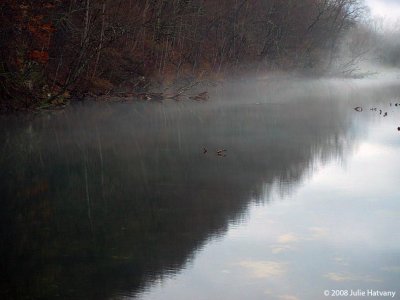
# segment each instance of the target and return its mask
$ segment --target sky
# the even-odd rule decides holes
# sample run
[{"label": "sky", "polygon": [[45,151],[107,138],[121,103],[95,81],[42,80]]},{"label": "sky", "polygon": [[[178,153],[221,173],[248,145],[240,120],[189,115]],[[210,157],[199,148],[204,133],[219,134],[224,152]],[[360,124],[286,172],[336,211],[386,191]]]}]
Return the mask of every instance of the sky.
[{"label": "sky", "polygon": [[383,18],[383,26],[387,28],[393,28],[393,26],[400,26],[400,0],[366,0],[366,4],[368,5],[371,10],[372,17]]}]

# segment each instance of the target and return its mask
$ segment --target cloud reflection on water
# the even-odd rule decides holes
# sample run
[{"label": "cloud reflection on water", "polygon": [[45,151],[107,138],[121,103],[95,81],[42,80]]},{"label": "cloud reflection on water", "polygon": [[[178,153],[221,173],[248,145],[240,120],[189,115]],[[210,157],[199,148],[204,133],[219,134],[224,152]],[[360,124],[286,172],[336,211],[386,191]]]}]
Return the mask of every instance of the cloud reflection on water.
[{"label": "cloud reflection on water", "polygon": [[274,261],[261,261],[245,260],[235,264],[236,265],[241,267],[247,270],[251,277],[256,278],[263,278],[278,277],[284,275],[287,271],[287,263],[280,262]]},{"label": "cloud reflection on water", "polygon": [[[363,136],[357,148],[344,164],[339,161],[333,161],[321,167],[296,192],[285,196],[281,202],[272,202],[268,205],[254,204],[250,209],[246,224],[241,226],[231,226],[223,239],[210,244],[199,255],[193,266],[184,272],[191,274],[204,271],[203,278],[210,278],[216,285],[223,284],[228,288],[225,294],[230,299],[243,299],[243,295],[240,291],[245,290],[249,299],[264,299],[267,290],[268,299],[323,299],[323,289],[397,289],[400,278],[398,262],[400,261],[400,236],[396,229],[400,227],[400,205],[399,176],[400,160],[397,143],[398,135],[393,126],[400,114],[393,113],[392,119],[371,124],[362,119],[357,121],[359,127],[371,126],[367,135]],[[214,275],[219,265],[230,270],[223,279]],[[168,282],[163,289],[155,288],[155,293],[159,292],[168,298]],[[235,260],[246,272],[230,267]],[[207,299],[219,299],[214,292],[207,292]],[[184,299],[185,295],[176,291],[174,298]],[[279,193],[268,197],[272,200],[281,197]],[[208,263],[207,267],[198,267]],[[184,281],[190,286],[192,282]],[[148,299],[162,299],[157,297]]]},{"label": "cloud reflection on water", "polygon": [[369,277],[370,276],[364,276],[346,273],[329,273],[324,276],[330,280],[340,282],[349,281],[353,281],[372,282],[382,282],[382,280]]}]

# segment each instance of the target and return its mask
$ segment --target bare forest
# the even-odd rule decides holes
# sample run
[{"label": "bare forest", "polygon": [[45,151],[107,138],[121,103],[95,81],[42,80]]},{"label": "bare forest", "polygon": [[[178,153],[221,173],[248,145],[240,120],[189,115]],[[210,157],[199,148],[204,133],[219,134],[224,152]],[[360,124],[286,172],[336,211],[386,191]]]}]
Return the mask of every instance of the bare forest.
[{"label": "bare forest", "polygon": [[197,0],[127,0],[123,1],[91,0],[17,1],[5,0],[1,6],[0,31],[0,108],[4,111],[63,104],[71,100],[90,96],[118,95],[149,99],[146,93],[159,91],[159,97],[176,97],[185,89],[200,81],[218,82],[228,76],[279,70],[302,72],[314,75],[324,74],[335,62],[342,38],[353,28],[357,26],[367,11],[359,0]]}]

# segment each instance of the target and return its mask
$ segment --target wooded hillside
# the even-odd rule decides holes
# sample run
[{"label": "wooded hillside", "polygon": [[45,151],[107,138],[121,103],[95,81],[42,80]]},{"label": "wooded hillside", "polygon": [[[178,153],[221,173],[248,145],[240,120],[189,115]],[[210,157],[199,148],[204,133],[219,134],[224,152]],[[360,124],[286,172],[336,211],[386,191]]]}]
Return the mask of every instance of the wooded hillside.
[{"label": "wooded hillside", "polygon": [[0,12],[0,90],[0,110],[12,110],[17,108],[44,105],[75,95],[110,93],[120,90],[138,92],[161,86],[171,85],[181,80],[194,80],[200,78],[217,79],[229,74],[250,71],[268,71],[278,69],[288,70],[299,69],[317,73],[323,72],[334,60],[339,41],[348,29],[354,25],[364,12],[360,0],[204,0],[81,0],[25,1],[3,0]]}]

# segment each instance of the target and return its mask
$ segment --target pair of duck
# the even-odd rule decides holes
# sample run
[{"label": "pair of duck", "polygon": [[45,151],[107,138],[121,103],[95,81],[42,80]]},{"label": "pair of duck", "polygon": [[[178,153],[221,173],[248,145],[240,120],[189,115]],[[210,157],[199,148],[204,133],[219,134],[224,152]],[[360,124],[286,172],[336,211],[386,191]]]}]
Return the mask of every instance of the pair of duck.
[{"label": "pair of duck", "polygon": [[[388,114],[386,111],[383,115],[383,117],[386,117]],[[379,110],[379,114],[382,115],[383,111],[381,110]]]},{"label": "pair of duck", "polygon": [[[216,150],[217,157],[218,156],[224,157],[228,156],[226,154],[227,150],[225,149],[218,149],[220,150]],[[203,147],[203,154],[209,153],[208,152],[207,148]]]},{"label": "pair of duck", "polygon": [[[384,117],[386,117],[388,114],[386,111],[383,116]],[[382,114],[382,110],[380,110],[380,116]]]}]

